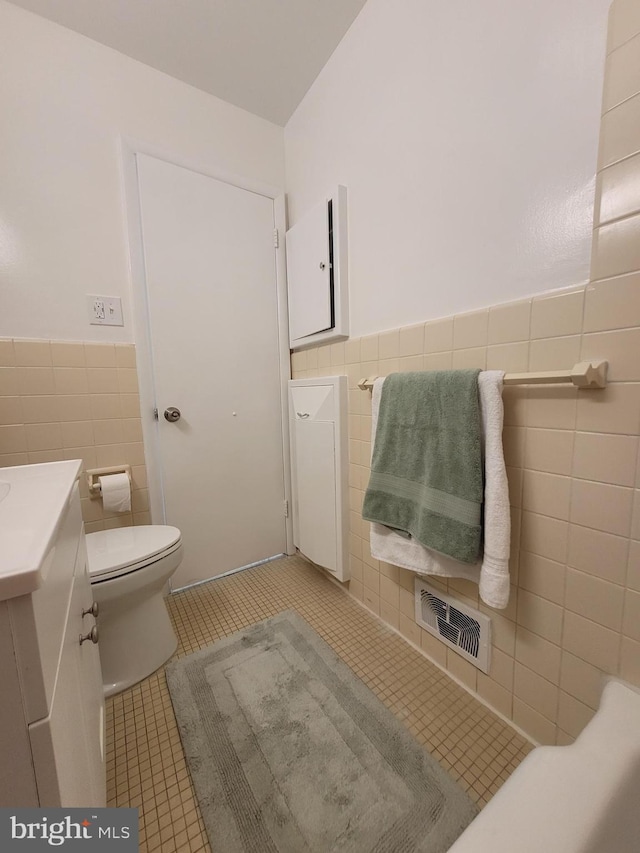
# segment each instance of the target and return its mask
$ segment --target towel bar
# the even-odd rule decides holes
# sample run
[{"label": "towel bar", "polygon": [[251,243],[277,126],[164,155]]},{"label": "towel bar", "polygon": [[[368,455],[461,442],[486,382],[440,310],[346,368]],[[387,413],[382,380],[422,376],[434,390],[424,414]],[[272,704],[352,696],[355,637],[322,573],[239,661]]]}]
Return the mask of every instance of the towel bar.
[{"label": "towel bar", "polygon": [[[504,385],[547,384],[558,384],[569,383],[579,388],[605,388],[608,364],[607,360],[584,361],[575,365],[572,370],[505,374]],[[362,390],[371,390],[377,376],[371,376],[360,380],[357,387]]]}]

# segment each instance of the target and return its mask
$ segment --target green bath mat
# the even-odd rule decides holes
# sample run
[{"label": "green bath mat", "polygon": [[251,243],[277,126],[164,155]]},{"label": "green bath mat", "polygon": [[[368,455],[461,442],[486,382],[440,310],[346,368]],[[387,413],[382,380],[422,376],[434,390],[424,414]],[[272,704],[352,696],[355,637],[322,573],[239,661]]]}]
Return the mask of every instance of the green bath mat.
[{"label": "green bath mat", "polygon": [[167,680],[185,752],[213,853],[425,853],[444,853],[478,812],[468,796],[302,618],[290,610],[232,635],[167,666]]}]

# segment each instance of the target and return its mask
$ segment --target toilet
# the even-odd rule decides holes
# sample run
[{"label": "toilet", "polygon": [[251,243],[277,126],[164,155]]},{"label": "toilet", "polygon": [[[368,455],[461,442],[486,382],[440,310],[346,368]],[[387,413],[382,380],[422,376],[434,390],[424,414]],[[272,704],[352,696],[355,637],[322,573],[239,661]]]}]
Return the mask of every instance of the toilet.
[{"label": "toilet", "polygon": [[86,535],[89,574],[94,600],[98,605],[97,620],[104,695],[111,696],[141,681],[165,663],[177,648],[177,641],[164,600],[165,585],[181,563],[183,551],[180,529],[165,525],[142,525],[94,532]]}]

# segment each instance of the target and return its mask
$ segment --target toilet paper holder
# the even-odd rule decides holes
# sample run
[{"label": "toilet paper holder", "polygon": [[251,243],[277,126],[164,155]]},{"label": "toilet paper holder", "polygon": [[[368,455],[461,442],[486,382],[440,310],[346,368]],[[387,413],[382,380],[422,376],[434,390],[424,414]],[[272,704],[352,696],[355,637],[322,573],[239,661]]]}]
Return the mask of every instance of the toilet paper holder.
[{"label": "toilet paper holder", "polygon": [[98,477],[118,473],[126,473],[131,484],[131,467],[128,463],[124,465],[92,469],[87,469],[86,473],[89,495],[92,499],[101,497],[101,487]]}]

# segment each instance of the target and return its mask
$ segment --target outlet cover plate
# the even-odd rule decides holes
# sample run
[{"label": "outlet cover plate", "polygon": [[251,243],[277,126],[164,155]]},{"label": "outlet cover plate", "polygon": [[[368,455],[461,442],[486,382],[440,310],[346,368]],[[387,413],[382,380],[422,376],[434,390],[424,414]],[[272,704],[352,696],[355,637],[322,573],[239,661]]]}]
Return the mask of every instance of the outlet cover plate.
[{"label": "outlet cover plate", "polygon": [[87,294],[87,304],[89,315],[89,323],[93,325],[101,325],[124,326],[123,319],[121,297],[104,296]]}]

